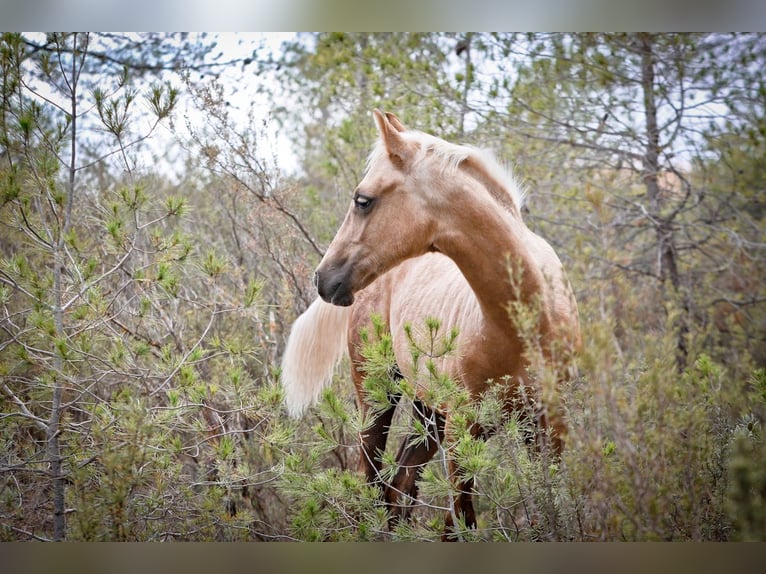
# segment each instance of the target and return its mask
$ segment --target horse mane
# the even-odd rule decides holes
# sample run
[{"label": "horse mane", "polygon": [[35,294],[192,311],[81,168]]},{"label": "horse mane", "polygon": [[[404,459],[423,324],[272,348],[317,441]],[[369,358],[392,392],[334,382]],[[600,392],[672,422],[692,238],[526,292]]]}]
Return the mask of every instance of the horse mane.
[{"label": "horse mane", "polygon": [[[484,178],[495,182],[497,186],[487,186],[488,191],[492,194],[496,201],[505,207],[520,214],[528,193],[517,182],[513,174],[510,164],[501,164],[494,153],[490,150],[466,144],[461,145],[448,142],[432,135],[416,130],[407,130],[400,135],[418,145],[418,154],[415,159],[416,163],[431,154],[441,162],[443,170],[447,173],[456,171],[465,162],[472,162],[476,168],[483,172]],[[367,170],[380,157],[386,153],[385,144],[379,139],[367,161]],[[497,193],[496,187],[503,190],[503,194]]]}]

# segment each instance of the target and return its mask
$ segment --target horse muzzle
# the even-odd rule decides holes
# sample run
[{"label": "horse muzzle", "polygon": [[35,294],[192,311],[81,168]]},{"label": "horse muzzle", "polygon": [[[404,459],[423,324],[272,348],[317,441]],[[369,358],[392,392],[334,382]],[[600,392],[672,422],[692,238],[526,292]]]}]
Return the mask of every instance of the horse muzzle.
[{"label": "horse muzzle", "polygon": [[326,270],[322,270],[321,267],[314,272],[313,281],[319,295],[324,301],[339,306],[350,306],[354,301],[354,295],[351,289],[349,280],[350,274],[343,267]]}]

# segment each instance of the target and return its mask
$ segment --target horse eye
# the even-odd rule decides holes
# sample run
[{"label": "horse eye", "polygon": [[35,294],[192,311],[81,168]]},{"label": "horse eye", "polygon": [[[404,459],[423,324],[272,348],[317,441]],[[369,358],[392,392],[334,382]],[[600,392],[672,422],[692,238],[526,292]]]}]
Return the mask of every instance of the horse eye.
[{"label": "horse eye", "polygon": [[369,209],[373,202],[373,199],[359,194],[356,194],[353,199],[354,202],[357,209],[361,211],[365,211]]}]

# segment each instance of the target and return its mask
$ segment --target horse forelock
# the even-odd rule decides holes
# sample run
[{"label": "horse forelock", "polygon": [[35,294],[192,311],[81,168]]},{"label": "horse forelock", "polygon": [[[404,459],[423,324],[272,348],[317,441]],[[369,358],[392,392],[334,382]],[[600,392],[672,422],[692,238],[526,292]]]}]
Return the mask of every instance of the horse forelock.
[{"label": "horse forelock", "polygon": [[[477,167],[485,172],[486,177],[497,182],[507,195],[507,198],[501,197],[495,197],[499,203],[505,205],[508,198],[519,213],[526,200],[526,190],[520,187],[513,175],[512,170],[509,164],[501,164],[492,151],[470,145],[460,145],[448,142],[432,135],[415,130],[409,130],[400,134],[407,140],[417,144],[418,151],[414,161],[417,163],[430,157],[439,162],[443,173],[448,174],[456,172],[460,165],[467,160],[472,159]],[[386,148],[382,140],[378,140],[367,160],[366,171],[370,171],[376,162],[386,155]]]}]

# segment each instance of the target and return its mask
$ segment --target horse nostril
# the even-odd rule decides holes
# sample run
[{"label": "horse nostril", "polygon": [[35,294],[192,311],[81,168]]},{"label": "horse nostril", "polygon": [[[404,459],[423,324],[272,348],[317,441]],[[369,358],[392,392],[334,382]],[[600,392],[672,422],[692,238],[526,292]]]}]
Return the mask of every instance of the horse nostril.
[{"label": "horse nostril", "polygon": [[316,288],[318,287],[319,277],[318,273],[319,272],[315,271],[312,278],[312,282],[314,287]]}]

